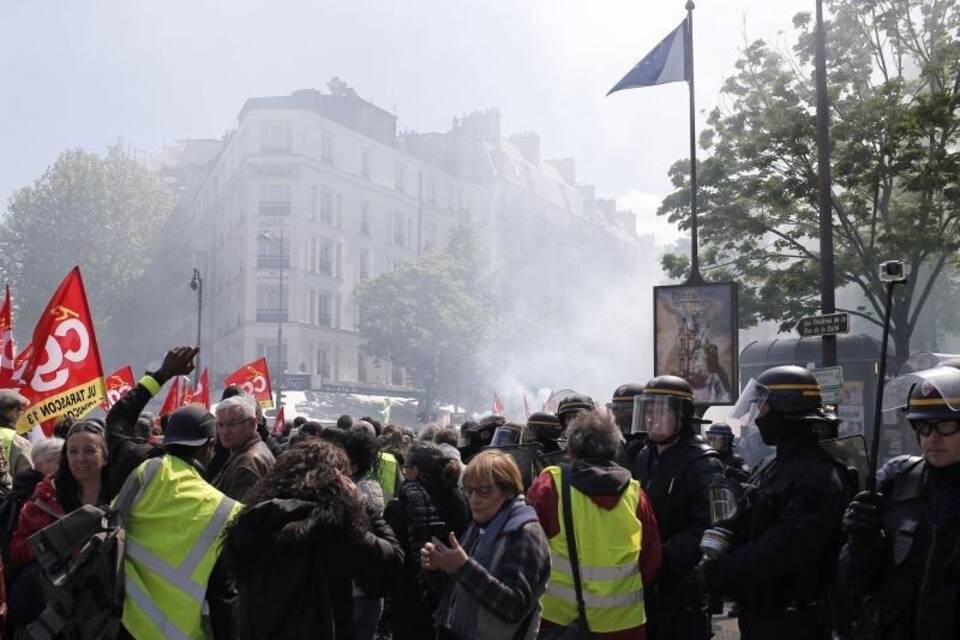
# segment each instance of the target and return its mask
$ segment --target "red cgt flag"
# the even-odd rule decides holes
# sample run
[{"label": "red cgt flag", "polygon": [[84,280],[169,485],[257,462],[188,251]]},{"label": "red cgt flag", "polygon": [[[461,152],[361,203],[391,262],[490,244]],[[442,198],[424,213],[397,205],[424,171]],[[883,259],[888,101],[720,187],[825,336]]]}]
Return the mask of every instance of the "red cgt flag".
[{"label": "red cgt flag", "polygon": [[159,416],[167,415],[188,404],[187,398],[192,395],[192,386],[188,378],[184,376],[175,376],[172,381],[160,410]]},{"label": "red cgt flag", "polygon": [[15,346],[13,336],[12,309],[12,302],[9,285],[7,285],[5,298],[0,310],[0,388],[9,388],[13,382],[15,354]]},{"label": "red cgt flag", "polygon": [[284,414],[284,408],[282,405],[278,410],[276,414],[275,422],[272,431],[273,435],[282,435],[283,433],[285,421]]},{"label": "red cgt flag", "polygon": [[197,403],[203,405],[208,411],[210,408],[210,398],[208,378],[208,374],[207,369],[204,369],[198,378],[197,384],[195,388],[191,386],[188,391],[184,396],[183,406],[193,403]]},{"label": "red cgt flag", "polygon": [[79,268],[74,267],[58,287],[39,319],[33,333],[31,354],[20,377],[23,383],[21,392],[31,403],[16,426],[19,433],[29,431],[41,423],[49,423],[65,414],[80,418],[93,410],[105,397],[103,374],[96,338]]},{"label": "red cgt flag", "polygon": [[127,365],[118,369],[105,378],[105,399],[100,405],[105,411],[109,411],[117,402],[120,398],[135,386],[134,376],[131,366]]},{"label": "red cgt flag", "polygon": [[492,413],[495,415],[502,416],[504,412],[505,407],[503,402],[498,395],[496,391],[494,391],[493,398]]},{"label": "red cgt flag", "polygon": [[254,397],[262,408],[270,408],[274,406],[270,377],[265,356],[245,365],[227,377],[224,382],[225,386],[239,386],[243,392]]}]

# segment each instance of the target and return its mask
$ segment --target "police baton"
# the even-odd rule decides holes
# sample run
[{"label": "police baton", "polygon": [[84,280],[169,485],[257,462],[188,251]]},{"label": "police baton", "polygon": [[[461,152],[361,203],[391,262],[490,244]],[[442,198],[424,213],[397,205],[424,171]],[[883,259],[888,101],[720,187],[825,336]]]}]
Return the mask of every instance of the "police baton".
[{"label": "police baton", "polygon": [[887,261],[880,264],[879,269],[879,279],[886,284],[886,300],[878,376],[871,446],[869,461],[869,469],[867,479],[867,490],[876,492],[876,478],[878,462],[880,435],[882,427],[882,410],[885,381],[891,312],[894,288],[898,284],[905,283],[907,279],[904,270],[903,261]]}]

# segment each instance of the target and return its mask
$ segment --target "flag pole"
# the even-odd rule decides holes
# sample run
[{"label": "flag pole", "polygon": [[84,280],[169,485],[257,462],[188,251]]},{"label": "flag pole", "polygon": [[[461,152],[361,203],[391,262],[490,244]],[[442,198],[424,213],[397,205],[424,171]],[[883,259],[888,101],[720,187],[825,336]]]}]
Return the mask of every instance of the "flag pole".
[{"label": "flag pole", "polygon": [[687,69],[689,92],[690,161],[691,213],[691,270],[686,284],[699,284],[704,282],[699,270],[698,245],[698,204],[697,200],[698,190],[696,144],[695,91],[694,70],[693,29],[693,12],[695,5],[692,0],[688,0],[685,7],[687,11],[687,20],[685,32],[686,63],[689,65]]}]

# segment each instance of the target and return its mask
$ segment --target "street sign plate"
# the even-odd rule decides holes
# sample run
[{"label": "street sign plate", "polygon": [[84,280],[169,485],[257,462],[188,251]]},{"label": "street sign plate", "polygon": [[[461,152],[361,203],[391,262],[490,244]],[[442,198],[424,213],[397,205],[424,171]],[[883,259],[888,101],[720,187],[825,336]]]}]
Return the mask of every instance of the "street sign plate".
[{"label": "street sign plate", "polygon": [[842,401],[843,393],[843,388],[821,388],[821,399],[823,404],[838,404]]},{"label": "street sign plate", "polygon": [[824,315],[807,317],[800,319],[796,328],[799,334],[803,337],[813,337],[827,335],[845,334],[849,332],[849,313],[835,313]]},{"label": "street sign plate", "polygon": [[834,366],[811,370],[820,387],[822,402],[826,404],[840,404],[843,394],[843,370],[841,366]]}]

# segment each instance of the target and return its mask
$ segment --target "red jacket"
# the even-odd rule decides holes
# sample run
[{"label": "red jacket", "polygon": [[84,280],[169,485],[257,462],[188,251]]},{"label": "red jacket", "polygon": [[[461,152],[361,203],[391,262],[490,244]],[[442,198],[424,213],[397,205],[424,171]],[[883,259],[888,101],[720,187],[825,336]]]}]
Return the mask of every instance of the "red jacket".
[{"label": "red jacket", "polygon": [[[640,570],[644,586],[651,585],[659,572],[661,561],[661,547],[658,527],[652,506],[642,489],[639,494],[639,498],[636,515],[642,526],[643,539],[639,559]],[[535,479],[527,493],[527,500],[536,510],[541,524],[548,538],[552,538],[560,533],[558,509],[560,497],[552,477],[549,473],[543,473]],[[611,482],[622,486],[623,480],[629,480],[629,471],[611,463],[607,468],[575,463],[573,474],[576,478],[578,471],[588,469],[601,475],[615,474],[619,479]],[[645,640],[645,626],[635,628],[621,631],[605,633],[592,633],[594,640]],[[590,491],[588,494],[593,502],[602,508],[611,509],[619,502],[622,494],[613,492],[607,493]],[[549,621],[541,620],[541,628],[554,627]],[[573,486],[580,488],[575,480]],[[593,483],[601,485],[610,483]]]},{"label": "red jacket", "polygon": [[48,476],[38,483],[30,500],[25,503],[20,512],[17,528],[12,537],[10,545],[10,552],[12,560],[19,565],[27,564],[33,560],[33,552],[27,540],[34,534],[56,521],[55,517],[40,507],[36,502],[41,501],[51,511],[60,515],[64,515],[64,510],[57,500],[52,477]]}]

